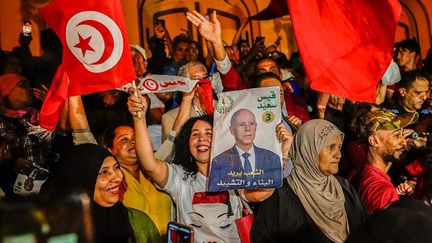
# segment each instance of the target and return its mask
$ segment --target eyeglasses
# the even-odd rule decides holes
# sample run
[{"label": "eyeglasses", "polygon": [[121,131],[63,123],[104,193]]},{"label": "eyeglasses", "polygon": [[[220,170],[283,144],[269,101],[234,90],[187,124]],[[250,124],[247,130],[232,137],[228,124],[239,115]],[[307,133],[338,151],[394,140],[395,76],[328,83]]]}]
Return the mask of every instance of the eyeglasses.
[{"label": "eyeglasses", "polygon": [[207,76],[197,77],[193,77],[194,80],[207,80],[212,81],[213,80],[213,76],[211,75],[205,75]]}]

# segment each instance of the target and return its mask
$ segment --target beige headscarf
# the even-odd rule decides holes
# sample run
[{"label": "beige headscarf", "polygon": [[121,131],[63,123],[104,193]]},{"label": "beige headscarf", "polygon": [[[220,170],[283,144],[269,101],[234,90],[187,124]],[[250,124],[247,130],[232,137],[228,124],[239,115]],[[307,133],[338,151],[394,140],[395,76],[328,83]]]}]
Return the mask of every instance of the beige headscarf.
[{"label": "beige headscarf", "polygon": [[290,154],[295,167],[288,178],[288,182],[291,187],[300,200],[303,206],[316,225],[328,238],[336,242],[341,242],[345,241],[349,233],[349,228],[346,211],[344,205],[345,199],[341,185],[333,175],[327,176],[322,173],[319,168],[319,153],[335,136],[343,134],[336,126],[326,120],[316,119],[307,122],[300,128],[294,137],[293,143],[290,150]]}]

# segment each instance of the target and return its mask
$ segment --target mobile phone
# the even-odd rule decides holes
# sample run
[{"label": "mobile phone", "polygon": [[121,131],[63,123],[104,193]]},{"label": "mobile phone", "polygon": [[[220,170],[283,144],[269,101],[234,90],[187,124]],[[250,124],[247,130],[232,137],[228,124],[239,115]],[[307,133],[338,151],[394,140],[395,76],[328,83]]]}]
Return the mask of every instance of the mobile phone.
[{"label": "mobile phone", "polygon": [[194,232],[192,228],[193,227],[188,226],[175,222],[172,221],[168,223],[168,243],[193,243],[194,241]]},{"label": "mobile phone", "polygon": [[165,26],[165,20],[161,19],[154,19],[154,24],[155,26],[159,24],[160,23],[164,28]]},{"label": "mobile phone", "polygon": [[32,23],[29,21],[24,21],[23,24],[22,29],[22,33],[26,36],[30,36],[32,32]]}]

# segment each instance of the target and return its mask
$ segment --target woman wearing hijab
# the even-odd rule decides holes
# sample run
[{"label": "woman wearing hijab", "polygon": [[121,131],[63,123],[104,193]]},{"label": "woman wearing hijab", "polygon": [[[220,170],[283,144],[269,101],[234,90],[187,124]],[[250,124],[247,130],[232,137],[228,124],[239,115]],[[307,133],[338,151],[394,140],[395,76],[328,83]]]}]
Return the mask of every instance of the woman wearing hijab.
[{"label": "woman wearing hijab", "polygon": [[290,152],[294,167],[293,171],[287,178],[282,188],[276,189],[272,196],[262,203],[251,230],[251,242],[283,242],[287,241],[294,242],[342,242],[346,240],[351,230],[364,221],[367,216],[367,211],[356,192],[346,179],[333,175],[338,172],[338,166],[341,155],[341,148],[344,134],[333,124],[324,120],[317,119],[309,121],[302,126],[294,137]]},{"label": "woman wearing hijab", "polygon": [[[69,154],[65,156],[58,169],[49,182],[50,191],[67,193],[72,191],[81,190],[85,190],[93,200],[91,202],[94,236],[94,242],[161,242],[161,238],[141,238],[144,236],[158,236],[157,229],[148,216],[144,214],[137,216],[136,212],[127,209],[119,200],[119,193],[123,176],[118,161],[108,151],[94,144],[82,144],[74,147]],[[140,225],[136,224],[131,225],[131,222],[138,220]],[[132,215],[134,218],[129,220]]]}]

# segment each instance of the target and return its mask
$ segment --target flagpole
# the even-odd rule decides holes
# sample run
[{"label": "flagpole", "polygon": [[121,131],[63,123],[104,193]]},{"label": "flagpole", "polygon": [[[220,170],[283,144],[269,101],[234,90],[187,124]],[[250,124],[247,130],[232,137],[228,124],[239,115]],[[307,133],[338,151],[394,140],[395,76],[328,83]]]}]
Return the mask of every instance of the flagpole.
[{"label": "flagpole", "polygon": [[[134,92],[133,94],[137,97],[138,97],[138,93],[136,85],[135,80],[132,80],[131,82],[132,84],[133,89],[134,87]],[[137,111],[137,115],[138,119],[141,119],[142,115],[141,116],[141,111]]]}]

